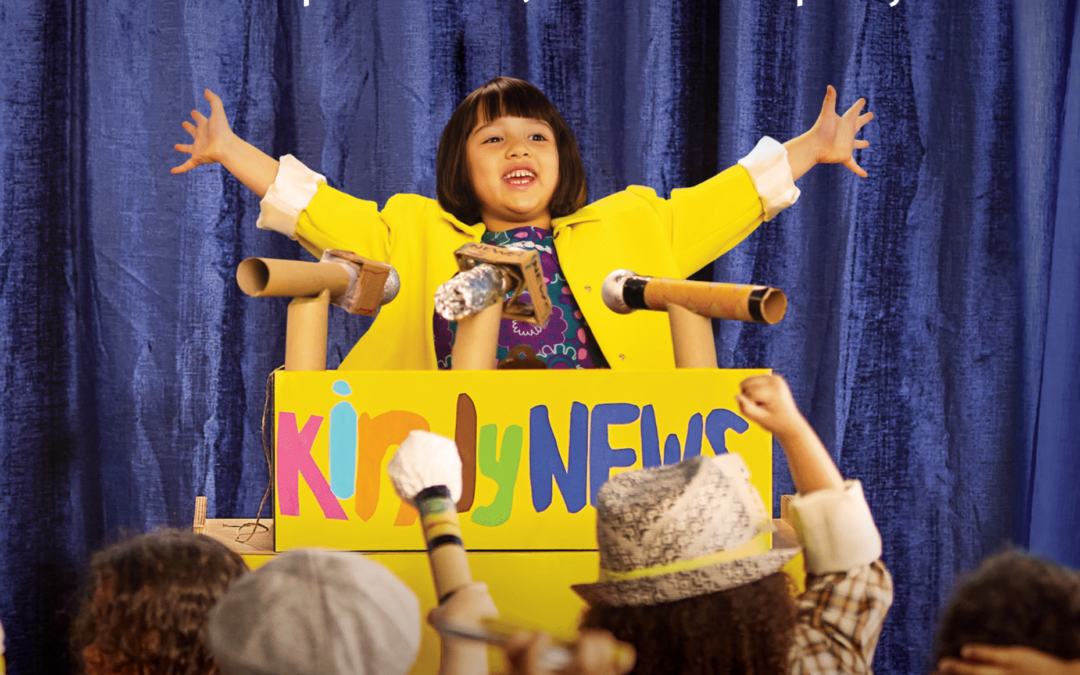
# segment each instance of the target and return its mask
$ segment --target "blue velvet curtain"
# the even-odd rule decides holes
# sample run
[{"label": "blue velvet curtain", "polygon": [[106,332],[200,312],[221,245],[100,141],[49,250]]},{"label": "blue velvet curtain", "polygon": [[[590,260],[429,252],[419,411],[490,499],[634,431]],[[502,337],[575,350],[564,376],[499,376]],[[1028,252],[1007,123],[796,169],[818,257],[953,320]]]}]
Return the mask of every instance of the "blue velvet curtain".
[{"label": "blue velvet curtain", "polygon": [[[726,323],[716,328],[721,364],[727,367],[773,367],[788,377],[800,403],[847,475],[862,479],[882,532],[898,593],[874,664],[881,673],[926,673],[935,612],[955,575],[1010,541],[1078,567],[1080,379],[1080,32],[1075,0],[940,2],[921,0],[529,0],[190,0],[156,3],[131,0],[5,0],[0,7],[0,218],[0,619],[8,633],[9,668],[14,675],[63,672],[71,592],[91,552],[124,531],[188,523],[196,494],[208,494],[212,518],[254,515],[267,480],[258,431],[266,374],[282,361],[284,301],[243,299],[233,280],[234,266],[248,255],[303,257],[295,243],[254,228],[259,200],[215,166],[174,177],[167,170],[184,159],[171,146],[186,139],[180,125],[208,87],[221,95],[237,133],[274,155],[292,152],[346,191],[382,202],[397,191],[434,195],[434,154],[441,128],[463,95],[498,73],[529,79],[548,94],[577,133],[594,199],[638,182],[665,192],[702,180],[736,161],[764,133],[785,140],[809,128],[829,82],[838,86],[842,108],[864,95],[877,118],[862,133],[873,145],[858,156],[871,177],[862,181],[840,167],[818,167],[800,182],[802,200],[701,274],[708,279],[768,283],[783,288],[792,300],[787,319],[775,327]],[[330,361],[335,366],[367,326],[335,312]],[[778,493],[792,488],[778,458]]]}]

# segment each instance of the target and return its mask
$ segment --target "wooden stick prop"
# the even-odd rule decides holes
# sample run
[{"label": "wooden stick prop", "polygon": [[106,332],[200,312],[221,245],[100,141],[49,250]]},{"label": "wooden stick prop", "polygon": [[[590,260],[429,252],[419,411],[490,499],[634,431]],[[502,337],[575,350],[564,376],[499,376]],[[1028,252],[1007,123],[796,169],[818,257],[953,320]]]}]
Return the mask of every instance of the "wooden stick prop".
[{"label": "wooden stick prop", "polygon": [[642,276],[628,270],[614,270],[605,280],[602,287],[602,296],[606,305],[616,313],[627,314],[638,309],[665,311],[672,305],[677,305],[705,317],[774,324],[782,320],[786,312],[787,298],[780,289],[764,286],[701,282]]},{"label": "wooden stick prop", "polygon": [[414,430],[401,444],[386,470],[399,497],[415,506],[419,511],[437,596],[441,605],[454,591],[473,581],[462,539],[455,505],[462,493],[462,464],[456,445],[451,439],[429,432]]},{"label": "wooden stick prop", "polygon": [[252,297],[293,297],[288,310],[286,345],[286,370],[326,370],[327,310],[329,304],[334,304],[354,314],[374,317],[380,306],[394,300],[400,288],[400,279],[392,266],[355,255],[349,251],[327,250],[319,263],[261,258],[248,258],[238,266],[236,274],[238,284],[243,292]]}]

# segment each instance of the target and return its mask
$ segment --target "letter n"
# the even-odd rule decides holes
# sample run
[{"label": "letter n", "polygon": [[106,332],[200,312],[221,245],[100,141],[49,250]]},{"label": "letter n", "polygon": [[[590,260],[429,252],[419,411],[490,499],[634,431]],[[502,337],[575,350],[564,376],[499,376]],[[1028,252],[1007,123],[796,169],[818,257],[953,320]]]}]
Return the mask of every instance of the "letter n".
[{"label": "letter n", "polygon": [[558,485],[569,513],[576,513],[586,506],[587,496],[588,427],[588,409],[583,403],[572,403],[568,460],[565,466],[551,426],[547,406],[534,406],[530,412],[530,444],[529,448],[530,478],[533,505],[536,512],[543,512],[551,505],[553,496],[553,480]]}]

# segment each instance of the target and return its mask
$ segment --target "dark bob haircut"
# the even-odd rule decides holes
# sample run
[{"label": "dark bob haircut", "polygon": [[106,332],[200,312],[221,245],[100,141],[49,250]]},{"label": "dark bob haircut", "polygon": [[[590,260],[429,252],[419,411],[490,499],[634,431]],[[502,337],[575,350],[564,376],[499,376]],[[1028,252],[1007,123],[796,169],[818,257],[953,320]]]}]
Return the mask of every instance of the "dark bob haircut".
[{"label": "dark bob haircut", "polygon": [[480,205],[471,183],[466,154],[466,141],[477,126],[508,116],[541,120],[551,126],[559,156],[559,178],[549,209],[552,219],[568,215],[584,207],[587,201],[586,177],[575,137],[555,107],[539,89],[526,81],[505,77],[497,77],[469,94],[454,112],[442,133],[437,153],[437,195],[440,206],[466,224],[474,224],[480,221]]},{"label": "dark bob haircut", "polygon": [[752,673],[756,675],[786,675],[790,669],[790,651],[794,642],[797,616],[790,580],[786,573],[779,572],[752,583],[730,589],[661,604],[640,606],[590,606],[582,621],[583,627],[609,629],[617,639],[633,644],[637,654],[633,675],[727,675],[735,673]]},{"label": "dark bob haircut", "polygon": [[1018,551],[1011,550],[990,557],[974,572],[961,578],[955,586],[951,598],[939,617],[933,664],[945,657],[960,658],[960,648],[969,643],[1029,647],[1066,660],[1080,659],[1080,574],[1050,561]]},{"label": "dark bob haircut", "polygon": [[173,530],[162,530],[133,538],[107,548],[93,557],[71,639],[76,657],[89,673],[128,673],[142,675],[203,675],[219,672],[206,640],[206,624],[209,611],[233,581],[248,570],[242,559],[219,542],[206,536]]}]

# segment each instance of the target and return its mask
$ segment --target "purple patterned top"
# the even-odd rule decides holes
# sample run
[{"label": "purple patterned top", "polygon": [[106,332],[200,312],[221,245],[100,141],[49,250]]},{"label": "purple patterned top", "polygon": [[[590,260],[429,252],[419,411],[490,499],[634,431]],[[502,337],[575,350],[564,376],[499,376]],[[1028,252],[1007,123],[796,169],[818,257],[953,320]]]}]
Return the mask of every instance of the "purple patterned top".
[{"label": "purple patterned top", "polygon": [[[552,303],[552,314],[546,326],[542,327],[531,323],[506,320],[501,321],[498,341],[497,358],[501,360],[507,356],[511,348],[521,344],[529,345],[550,369],[593,368],[607,368],[608,364],[586,322],[560,268],[555,249],[553,235],[550,229],[525,226],[501,232],[486,232],[482,238],[483,243],[504,247],[539,251],[543,274]],[[451,365],[451,352],[457,322],[449,322],[436,312],[433,321],[436,358],[440,369],[449,369]],[[529,302],[528,293],[522,293],[522,301]]]}]

